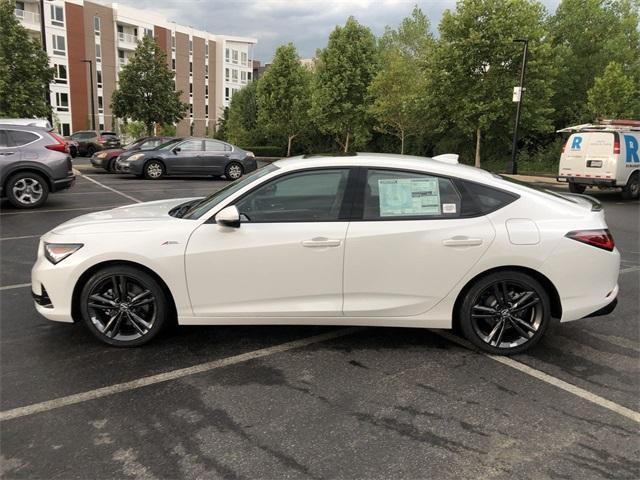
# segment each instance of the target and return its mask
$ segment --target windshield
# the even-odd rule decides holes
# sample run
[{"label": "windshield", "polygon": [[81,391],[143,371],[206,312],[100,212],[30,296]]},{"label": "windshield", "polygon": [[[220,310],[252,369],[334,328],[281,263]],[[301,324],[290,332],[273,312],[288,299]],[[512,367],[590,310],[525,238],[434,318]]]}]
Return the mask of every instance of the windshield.
[{"label": "windshield", "polygon": [[252,182],[278,169],[274,164],[269,164],[229,184],[222,189],[218,191],[190,206],[188,210],[182,215],[182,218],[189,219],[197,219],[210,210],[214,206]]},{"label": "windshield", "polygon": [[128,144],[123,149],[128,151],[130,150],[134,150],[139,149],[139,146],[143,143],[145,139],[143,137],[142,139],[138,139]]},{"label": "windshield", "polygon": [[173,139],[169,140],[166,142],[161,144],[154,148],[152,149],[155,150],[159,150],[167,148],[176,143],[182,141],[181,137],[176,139]]},{"label": "windshield", "polygon": [[532,183],[524,182],[508,176],[496,174],[494,176],[501,179],[518,185],[524,187],[535,190],[571,203],[577,203],[567,196],[561,194],[547,188],[542,187]]}]

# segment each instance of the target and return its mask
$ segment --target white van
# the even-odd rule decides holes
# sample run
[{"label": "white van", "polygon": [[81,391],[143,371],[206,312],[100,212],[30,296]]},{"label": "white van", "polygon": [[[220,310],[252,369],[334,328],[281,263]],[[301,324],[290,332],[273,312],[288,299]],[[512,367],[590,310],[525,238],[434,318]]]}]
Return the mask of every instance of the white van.
[{"label": "white van", "polygon": [[622,188],[622,196],[627,199],[638,199],[640,194],[640,122],[632,121],[611,121],[605,124],[597,125],[583,125],[560,130],[560,132],[574,131],[564,145],[559,167],[558,181],[568,183],[570,191],[574,193],[583,193],[587,187],[612,188]]}]

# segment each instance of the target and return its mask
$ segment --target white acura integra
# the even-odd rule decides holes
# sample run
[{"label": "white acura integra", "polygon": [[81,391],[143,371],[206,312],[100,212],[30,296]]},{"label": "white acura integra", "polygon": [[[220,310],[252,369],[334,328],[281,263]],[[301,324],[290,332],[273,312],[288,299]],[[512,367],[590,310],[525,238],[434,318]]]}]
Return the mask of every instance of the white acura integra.
[{"label": "white acura integra", "polygon": [[58,226],[42,237],[32,275],[32,288],[37,310],[51,321],[82,322],[102,341],[117,346],[142,345],[176,319],[180,325],[269,324],[361,325],[431,328],[459,328],[470,341],[487,352],[509,354],[520,352],[535,344],[553,321],[568,321],[612,312],[618,291],[619,255],[607,227],[600,204],[589,197],[538,191],[451,160],[375,154],[358,154],[353,156],[292,158],[262,168],[204,199],[175,199],[136,204],[84,215]]}]

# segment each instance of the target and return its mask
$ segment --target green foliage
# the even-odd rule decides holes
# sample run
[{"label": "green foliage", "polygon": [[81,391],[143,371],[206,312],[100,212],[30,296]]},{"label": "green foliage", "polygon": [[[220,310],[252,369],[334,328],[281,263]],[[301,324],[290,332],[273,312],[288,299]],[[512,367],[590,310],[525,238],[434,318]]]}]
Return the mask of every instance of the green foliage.
[{"label": "green foliage", "polygon": [[316,69],[313,87],[311,116],[322,132],[334,136],[344,151],[348,151],[352,138],[357,146],[364,144],[369,136],[369,125],[370,121],[369,108],[371,101],[368,89],[378,67],[376,40],[369,29],[360,24],[351,16],[343,27],[338,26],[330,35],[327,47],[317,52]]},{"label": "green foliage", "polygon": [[381,48],[381,57],[380,68],[368,89],[373,101],[369,111],[378,123],[376,127],[378,131],[396,136],[400,141],[400,153],[405,153],[405,139],[421,132],[424,128],[426,115],[423,99],[427,72],[425,66],[434,45],[433,37],[429,32],[429,23],[427,18],[418,7],[414,7],[411,17],[405,18],[398,30],[387,29],[380,42]]},{"label": "green foliage", "polygon": [[184,118],[189,106],[180,99],[182,91],[174,91],[173,80],[175,74],[168,68],[165,54],[152,37],[145,35],[138,44],[133,57],[123,68],[119,77],[119,88],[113,93],[111,106],[115,116],[143,122],[148,134],[152,134],[155,123],[166,124],[173,124]]},{"label": "green foliage", "polygon": [[225,130],[226,140],[234,144],[242,145],[251,144],[257,141],[260,136],[257,130],[257,83],[253,82],[244,88],[235,93],[232,98],[228,110],[228,119],[224,128]]},{"label": "green foliage", "polygon": [[14,14],[15,2],[8,0],[0,0],[0,117],[19,118],[46,117],[51,114],[51,108],[46,99],[45,94],[54,76],[54,72],[48,63],[48,56],[43,50],[41,44],[32,38],[24,27],[19,23]]},{"label": "green foliage", "polygon": [[622,65],[616,62],[611,62],[606,68],[602,76],[596,78],[594,84],[588,92],[588,107],[591,114],[596,118],[636,118],[640,117],[640,82],[624,72]]},{"label": "green foliage", "polygon": [[250,146],[248,147],[241,147],[244,149],[252,152],[258,157],[283,157],[283,148],[279,146]]},{"label": "green foliage", "polygon": [[158,132],[160,136],[176,137],[177,133],[177,129],[175,125],[173,124],[162,124]]},{"label": "green foliage", "polygon": [[556,128],[592,120],[587,100],[587,92],[593,86],[594,78],[602,75],[609,62],[618,62],[627,72],[632,72],[636,79],[640,77],[640,31],[638,27],[638,0],[563,0],[549,22],[549,37],[555,49],[555,59],[558,70],[558,81],[555,86],[554,105],[557,112],[555,120]]},{"label": "green foliage", "polygon": [[291,155],[292,140],[307,128],[309,124],[310,94],[311,74],[309,70],[300,64],[300,59],[293,44],[287,44],[279,47],[276,51],[273,61],[269,68],[259,80],[257,91],[258,119],[265,130],[273,139],[283,135],[287,142],[287,156]]},{"label": "green foliage", "polygon": [[227,141],[227,126],[229,118],[229,107],[225,107],[221,115],[218,119],[216,126],[216,130],[214,136],[214,138],[225,141]]},{"label": "green foliage", "polygon": [[146,132],[146,127],[144,123],[139,121],[131,121],[123,124],[121,128],[122,133],[126,135],[129,139],[134,140],[144,136]]}]

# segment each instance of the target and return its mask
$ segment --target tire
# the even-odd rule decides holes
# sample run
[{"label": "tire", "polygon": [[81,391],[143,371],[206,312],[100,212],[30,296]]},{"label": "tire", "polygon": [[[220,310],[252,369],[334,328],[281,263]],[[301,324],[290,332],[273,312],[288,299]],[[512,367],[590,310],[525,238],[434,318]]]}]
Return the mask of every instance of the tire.
[{"label": "tire", "polygon": [[627,184],[623,187],[622,192],[622,198],[626,200],[634,200],[640,198],[640,175],[638,172],[634,172],[629,178]]},{"label": "tire", "polygon": [[149,160],[144,166],[143,172],[146,179],[153,180],[157,180],[163,177],[165,173],[165,169],[163,163],[157,160]]},{"label": "tire", "polygon": [[569,185],[569,191],[572,193],[581,194],[585,192],[586,188],[586,186],[570,182]]},{"label": "tire", "polygon": [[[466,293],[459,312],[459,323],[465,337],[478,348],[491,354],[510,355],[521,353],[532,347],[541,339],[551,322],[551,302],[548,294],[540,283],[529,275],[515,271],[501,271],[479,278]],[[502,292],[506,290],[507,294],[506,302]]]},{"label": "tire", "polygon": [[22,172],[11,176],[7,182],[6,187],[6,194],[9,201],[14,207],[23,209],[36,208],[45,203],[48,197],[49,191],[49,187],[47,182],[44,177],[38,174],[30,172]]},{"label": "tire", "polygon": [[233,181],[239,179],[244,174],[242,166],[237,162],[230,162],[225,169],[225,177],[229,180]]},{"label": "tire", "polygon": [[[119,347],[134,347],[148,343],[169,323],[168,318],[170,310],[163,287],[152,276],[140,269],[130,266],[122,265],[103,268],[92,275],[84,286],[79,297],[79,308],[84,324],[94,336],[106,344]],[[124,296],[126,301],[121,301]]]},{"label": "tire", "polygon": [[93,156],[96,151],[96,149],[94,146],[90,145],[87,148],[86,152],[86,156],[90,158]]},{"label": "tire", "polygon": [[112,173],[117,173],[115,167],[115,161],[116,161],[115,157],[108,161],[107,167],[105,169],[107,172]]}]

